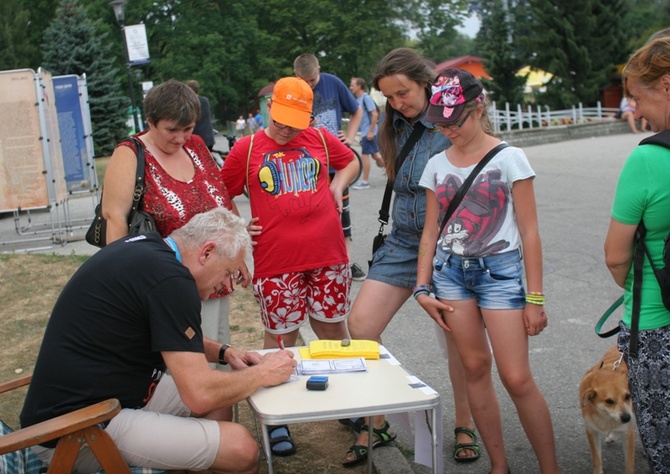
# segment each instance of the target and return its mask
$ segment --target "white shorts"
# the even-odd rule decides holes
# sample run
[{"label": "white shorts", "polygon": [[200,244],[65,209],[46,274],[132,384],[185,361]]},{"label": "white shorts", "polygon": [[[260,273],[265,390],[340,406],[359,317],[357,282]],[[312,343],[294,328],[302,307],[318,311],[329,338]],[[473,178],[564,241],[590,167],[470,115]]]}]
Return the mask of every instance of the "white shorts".
[{"label": "white shorts", "polygon": [[[164,375],[157,387],[153,397],[144,409],[124,409],[109,422],[106,431],[114,441],[122,456],[130,466],[172,470],[206,470],[214,463],[220,444],[220,429],[217,421],[190,417],[190,411],[182,402],[172,377],[168,375]],[[75,467],[75,472],[94,472],[100,470],[100,465],[88,445],[84,445],[81,449]],[[49,463],[55,450],[37,446],[33,448],[42,461]]]}]

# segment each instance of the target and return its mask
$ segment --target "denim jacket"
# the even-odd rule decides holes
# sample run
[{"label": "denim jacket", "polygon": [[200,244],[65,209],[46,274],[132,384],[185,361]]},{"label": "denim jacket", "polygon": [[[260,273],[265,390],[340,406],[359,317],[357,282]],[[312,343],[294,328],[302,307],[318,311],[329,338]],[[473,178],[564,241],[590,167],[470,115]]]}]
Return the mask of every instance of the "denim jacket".
[{"label": "denim jacket", "polygon": [[[418,185],[427,162],[433,156],[449,147],[451,143],[432,123],[425,121],[425,113],[420,119],[426,127],[423,134],[405,159],[396,177],[393,188],[395,195],[392,208],[392,216],[393,222],[392,233],[399,232],[405,234],[412,234],[420,236],[425,222],[426,197],[424,189]],[[413,128],[411,123],[400,113],[394,111],[393,124],[396,135],[396,146],[399,151],[411,135]]]}]

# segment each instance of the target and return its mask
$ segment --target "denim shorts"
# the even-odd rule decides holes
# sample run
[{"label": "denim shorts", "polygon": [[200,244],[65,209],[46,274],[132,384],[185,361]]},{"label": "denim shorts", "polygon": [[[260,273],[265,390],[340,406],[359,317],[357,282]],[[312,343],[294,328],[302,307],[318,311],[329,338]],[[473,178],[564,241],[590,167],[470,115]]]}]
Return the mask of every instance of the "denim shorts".
[{"label": "denim shorts", "polygon": [[519,249],[486,257],[464,257],[450,254],[439,248],[433,262],[433,283],[435,295],[441,299],[453,301],[472,299],[477,299],[478,306],[485,309],[497,309],[501,310],[516,309],[523,309],[525,305],[525,292],[522,279],[523,273],[522,255]]},{"label": "denim shorts", "polygon": [[365,135],[361,140],[361,144],[362,154],[373,154],[379,151],[378,145],[376,140],[376,136],[369,140]]},{"label": "denim shorts", "polygon": [[420,235],[397,231],[389,234],[383,246],[377,250],[373,256],[372,263],[369,269],[367,278],[396,286],[410,289],[414,287],[416,283],[417,259]]}]

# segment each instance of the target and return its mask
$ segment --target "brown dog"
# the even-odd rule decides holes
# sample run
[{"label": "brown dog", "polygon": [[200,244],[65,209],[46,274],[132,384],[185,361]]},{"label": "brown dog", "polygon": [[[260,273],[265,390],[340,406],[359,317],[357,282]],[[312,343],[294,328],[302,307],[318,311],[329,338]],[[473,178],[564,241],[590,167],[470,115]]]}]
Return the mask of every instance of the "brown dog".
[{"label": "brown dog", "polygon": [[579,386],[581,408],[592,456],[593,474],[602,474],[602,441],[606,436],[606,442],[612,442],[614,432],[626,432],[624,451],[626,470],[626,474],[634,474],[634,438],[633,425],[635,421],[627,377],[628,372],[626,364],[614,345],[606,353],[600,361],[586,373]]}]

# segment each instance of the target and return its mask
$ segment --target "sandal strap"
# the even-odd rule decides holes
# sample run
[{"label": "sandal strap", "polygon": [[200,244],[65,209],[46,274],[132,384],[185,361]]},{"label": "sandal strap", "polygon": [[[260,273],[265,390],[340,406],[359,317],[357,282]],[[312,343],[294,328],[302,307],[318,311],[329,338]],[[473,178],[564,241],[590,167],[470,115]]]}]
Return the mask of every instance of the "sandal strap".
[{"label": "sandal strap", "polygon": [[[384,425],[380,428],[373,428],[373,436],[378,440],[374,442],[375,447],[378,446],[388,444],[396,439],[397,435],[389,433],[390,424],[389,424],[388,420],[385,420]],[[369,425],[365,424],[361,426],[360,432],[369,432]]]},{"label": "sandal strap", "polygon": [[388,431],[390,427],[388,420],[386,420],[382,428],[373,428],[373,436],[376,436],[381,442],[386,443],[395,440],[396,436],[395,435],[391,435]]},{"label": "sandal strap", "polygon": [[[275,426],[268,427],[268,435],[271,441],[281,441],[290,440],[291,435],[289,429],[287,425],[277,425]],[[273,437],[273,434],[277,431],[282,429],[286,431],[286,435],[278,435]]]},{"label": "sandal strap", "polygon": [[368,450],[367,446],[353,444],[349,449],[346,455],[353,454],[353,459],[341,463],[345,466],[351,466],[367,460],[368,454]]},{"label": "sandal strap", "polygon": [[459,451],[467,450],[471,450],[477,452],[478,454],[480,449],[479,445],[472,443],[464,443],[462,444],[458,444],[456,445],[454,450],[456,455]]},{"label": "sandal strap", "polygon": [[454,430],[454,434],[456,438],[459,434],[465,434],[471,437],[474,443],[478,442],[477,441],[477,437],[476,433],[472,430],[466,427],[456,427]]}]

